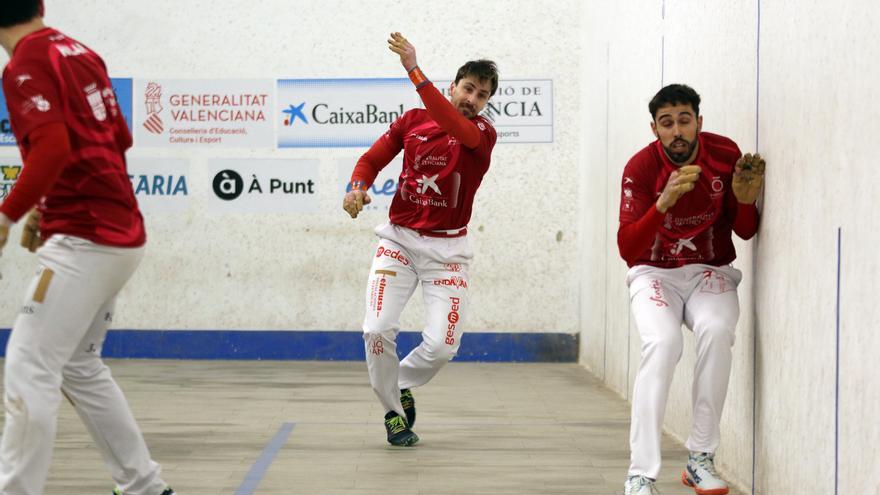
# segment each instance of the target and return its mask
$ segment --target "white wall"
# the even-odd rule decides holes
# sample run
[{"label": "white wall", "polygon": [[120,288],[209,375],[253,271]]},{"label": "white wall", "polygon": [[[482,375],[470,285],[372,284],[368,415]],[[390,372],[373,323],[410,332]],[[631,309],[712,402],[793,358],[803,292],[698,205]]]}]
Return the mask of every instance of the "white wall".
[{"label": "white wall", "polygon": [[[839,493],[880,493],[880,462],[875,452],[880,432],[874,413],[880,406],[880,393],[874,364],[880,345],[877,305],[870,299],[878,279],[878,216],[871,200],[880,186],[871,151],[880,130],[878,95],[880,40],[875,27],[880,19],[880,8],[875,2],[854,0],[833,5],[826,2],[740,2],[661,0],[598,5],[584,12],[583,98],[585,139],[581,150],[582,230],[582,362],[622,396],[629,398],[639,359],[640,339],[631,319],[624,277],[626,269],[616,250],[620,174],[628,158],[651,140],[647,102],[663,83],[684,82],[696,88],[703,98],[704,129],[731,136],[745,152],[758,150],[769,160],[761,226],[754,241],[736,243],[739,256],[735,264],[746,273],[740,293],[741,309],[730,389],[723,419],[719,465],[748,493],[835,493],[835,445],[839,445]],[[694,361],[692,339],[687,331],[686,349],[675,378],[666,417],[667,431],[685,439],[690,423],[690,385]],[[835,435],[837,228],[843,232],[841,306],[839,437]]]},{"label": "white wall", "polygon": [[[81,0],[70,2],[47,0],[47,21],[101,53],[115,77],[156,78],[292,78],[405,77],[396,56],[387,49],[388,32],[399,29],[416,45],[420,64],[430,78],[449,79],[466,60],[487,57],[497,61],[503,79],[550,79],[554,81],[555,142],[551,144],[507,144],[496,146],[490,170],[476,199],[470,234],[476,255],[472,270],[470,331],[578,332],[578,274],[574,269],[577,240],[577,155],[580,136],[578,94],[579,1],[556,1],[552,10],[528,1],[475,3],[458,0],[443,2],[369,1],[191,1]],[[193,181],[209,182],[207,160],[218,156],[312,158],[321,159],[320,213],[305,215],[207,215],[205,196],[194,195],[188,214],[147,215],[148,255],[121,297],[115,327],[155,329],[290,329],[359,330],[363,315],[363,295],[375,239],[371,229],[388,216],[374,211],[353,222],[340,208],[336,159],[358,157],[365,149],[187,150],[133,149],[132,157],[181,157],[191,160]],[[9,327],[35,260],[10,246],[0,260],[3,293],[17,295],[0,302],[0,327]],[[417,294],[403,316],[403,328],[422,328],[421,296]],[[1,148],[0,156],[14,156],[15,148]]]},{"label": "white wall", "polygon": [[[506,78],[548,78],[554,81],[555,143],[546,145],[499,145],[477,201],[471,226],[476,258],[472,274],[473,312],[468,326],[475,331],[582,331],[582,363],[627,399],[639,360],[639,337],[630,320],[623,265],[616,250],[619,175],[627,159],[652,139],[646,103],[663,82],[686,81],[702,93],[706,129],[733,137],[744,150],[760,150],[769,160],[762,224],[756,240],[737,243],[738,265],[746,274],[740,293],[742,310],[719,457],[722,468],[750,493],[755,450],[755,493],[834,493],[836,231],[843,231],[840,369],[840,493],[874,493],[880,490],[880,467],[872,447],[880,441],[880,393],[873,369],[880,343],[880,311],[870,296],[878,281],[878,215],[871,201],[879,186],[870,149],[880,131],[878,82],[880,8],[873,2],[763,2],[760,11],[760,97],[758,93],[758,1],[651,0],[608,3],[504,1],[473,2],[335,1],[188,1],[82,0],[72,3],[49,0],[47,21],[102,52],[114,76],[167,78],[314,77],[400,77],[400,67],[383,43],[388,31],[401,30],[417,45],[420,62],[430,78],[450,77],[463,61],[478,57],[494,57]],[[204,198],[195,198],[187,215],[148,216],[149,255],[121,299],[117,327],[177,329],[359,329],[363,294],[374,239],[370,229],[384,218],[376,212],[352,223],[339,208],[335,159],[358,156],[363,150],[232,150],[223,156],[321,159],[320,214],[207,217]],[[0,259],[3,277],[0,326],[10,326],[34,260],[10,245]],[[681,438],[687,435],[693,347],[689,339],[667,410],[667,430]],[[208,151],[133,150],[132,157],[181,157],[191,160],[195,179],[207,180]],[[403,320],[404,328],[421,327],[421,299],[416,295]],[[0,156],[13,156],[15,150],[0,148]]]}]

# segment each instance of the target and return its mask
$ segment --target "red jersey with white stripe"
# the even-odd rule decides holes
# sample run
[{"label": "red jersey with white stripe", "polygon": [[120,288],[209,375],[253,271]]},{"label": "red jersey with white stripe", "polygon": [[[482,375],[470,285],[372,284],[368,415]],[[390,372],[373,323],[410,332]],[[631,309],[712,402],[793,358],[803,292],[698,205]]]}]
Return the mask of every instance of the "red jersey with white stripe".
[{"label": "red jersey with white stripe", "polygon": [[[641,264],[669,268],[698,263],[719,266],[728,264],[736,258],[732,237],[733,226],[739,206],[731,188],[734,165],[742,154],[734,141],[722,136],[703,132],[699,134],[699,151],[693,163],[703,168],[694,189],[681,197],[666,213],[651,245],[631,266]],[[680,168],[667,158],[659,139],[643,149],[630,159],[624,169],[619,218],[621,227],[636,222],[652,208],[665,186],[671,173]]]},{"label": "red jersey with white stripe", "polygon": [[3,72],[3,84],[13,132],[19,144],[23,160],[27,163],[29,148],[28,136],[36,127],[55,122],[64,123],[68,132],[72,151],[69,161],[38,207],[42,214],[40,229],[44,239],[56,233],[77,236],[105,245],[131,247],[143,245],[145,241],[143,221],[129,180],[124,153],[132,144],[132,138],[117,103],[103,60],[95,53],[80,43],[51,28],[44,28],[25,37],[16,46],[11,59]]},{"label": "red jersey with white stripe", "polygon": [[467,226],[471,216],[474,197],[490,165],[491,153],[497,138],[496,131],[486,118],[478,116],[472,120],[480,131],[480,143],[472,149],[466,147],[440,127],[424,109],[413,109],[406,112],[392,124],[382,139],[394,153],[404,150],[403,167],[398,184],[398,192],[393,199],[389,216],[392,223],[414,229],[429,230],[452,230]]}]

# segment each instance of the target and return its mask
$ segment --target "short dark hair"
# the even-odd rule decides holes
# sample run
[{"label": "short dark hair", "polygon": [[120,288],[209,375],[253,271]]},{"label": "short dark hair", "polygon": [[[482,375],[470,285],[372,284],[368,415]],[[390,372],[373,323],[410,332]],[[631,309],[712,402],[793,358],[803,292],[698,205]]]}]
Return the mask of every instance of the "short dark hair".
[{"label": "short dark hair", "polygon": [[700,95],[692,88],[683,84],[672,84],[664,87],[653,97],[649,104],[649,110],[652,116],[652,119],[656,120],[657,111],[662,107],[669,105],[690,104],[694,111],[695,115],[699,116]]},{"label": "short dark hair", "polygon": [[490,96],[494,95],[498,86],[498,70],[495,62],[485,59],[470,61],[466,63],[458,69],[454,82],[456,85],[462,78],[469,77],[473,77],[482,82],[489,81],[491,85],[491,89]]},{"label": "short dark hair", "polygon": [[0,28],[7,28],[27,22],[41,14],[42,6],[42,0],[4,0],[2,9],[0,9]]}]

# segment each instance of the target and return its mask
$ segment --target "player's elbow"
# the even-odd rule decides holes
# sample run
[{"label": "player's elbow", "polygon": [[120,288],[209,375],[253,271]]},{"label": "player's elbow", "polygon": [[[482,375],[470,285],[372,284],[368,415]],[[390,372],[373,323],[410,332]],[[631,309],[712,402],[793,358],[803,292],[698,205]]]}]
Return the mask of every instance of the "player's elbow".
[{"label": "player's elbow", "polygon": [[480,137],[478,134],[476,137],[472,137],[468,136],[468,137],[462,140],[462,144],[466,147],[470,149],[475,149],[479,146],[480,142]]},{"label": "player's elbow", "polygon": [[633,252],[636,251],[632,249],[631,244],[627,242],[625,238],[619,230],[618,233],[617,240],[618,250],[621,257],[628,265],[632,265],[637,258],[639,253]]},{"label": "player's elbow", "polygon": [[72,148],[69,135],[67,128],[63,123],[57,122],[52,122],[39,127],[30,133],[27,138],[29,142],[30,152],[31,155],[35,153],[50,159],[60,161],[66,160],[72,152]]}]

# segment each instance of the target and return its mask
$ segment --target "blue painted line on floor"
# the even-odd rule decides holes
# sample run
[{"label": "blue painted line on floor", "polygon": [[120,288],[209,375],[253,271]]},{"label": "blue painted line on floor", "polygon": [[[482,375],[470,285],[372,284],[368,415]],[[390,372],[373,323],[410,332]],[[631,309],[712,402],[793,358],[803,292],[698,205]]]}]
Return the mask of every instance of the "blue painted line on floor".
[{"label": "blue painted line on floor", "polygon": [[235,495],[252,495],[262,480],[277,454],[286,442],[296,423],[284,423],[279,430],[266,446],[260,456],[254,463],[246,475],[244,480],[235,492]]},{"label": "blue painted line on floor", "polygon": [[837,237],[837,280],[836,303],[836,332],[835,355],[835,443],[834,466],[834,493],[837,495],[839,487],[839,426],[840,392],[840,320],[841,298],[841,287],[842,229],[838,226]]}]

